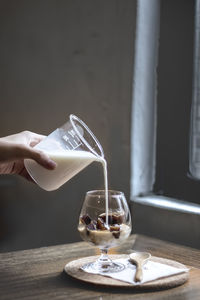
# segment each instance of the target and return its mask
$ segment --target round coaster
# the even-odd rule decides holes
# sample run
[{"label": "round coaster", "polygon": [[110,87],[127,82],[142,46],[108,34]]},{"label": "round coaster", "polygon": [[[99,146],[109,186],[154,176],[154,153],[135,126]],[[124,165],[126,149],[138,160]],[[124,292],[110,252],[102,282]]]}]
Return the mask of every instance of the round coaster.
[{"label": "round coaster", "polygon": [[[81,281],[101,286],[116,287],[124,287],[136,289],[165,289],[175,287],[184,284],[188,280],[189,276],[189,272],[182,273],[163,278],[158,279],[153,281],[138,285],[133,285],[129,283],[117,280],[112,278],[106,277],[99,275],[87,273],[80,269],[84,264],[91,262],[96,260],[99,256],[92,256],[90,257],[86,257],[82,258],[72,261],[65,265],[64,270],[67,274]],[[178,262],[171,260],[152,256],[150,260],[172,266],[178,268],[185,268],[186,266]],[[128,258],[128,255],[109,255],[112,260],[120,258]]]}]

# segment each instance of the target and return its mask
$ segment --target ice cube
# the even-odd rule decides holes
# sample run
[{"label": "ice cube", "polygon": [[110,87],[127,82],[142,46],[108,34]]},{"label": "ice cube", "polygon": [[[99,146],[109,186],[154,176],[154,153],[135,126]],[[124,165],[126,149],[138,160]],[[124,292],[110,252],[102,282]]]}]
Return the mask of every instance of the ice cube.
[{"label": "ice cube", "polygon": [[91,223],[91,219],[89,215],[87,214],[82,216],[81,215],[80,221],[81,219],[81,222],[87,225],[89,225]]},{"label": "ice cube", "polygon": [[107,230],[106,225],[103,219],[102,218],[98,218],[97,223],[97,229],[102,230]]}]

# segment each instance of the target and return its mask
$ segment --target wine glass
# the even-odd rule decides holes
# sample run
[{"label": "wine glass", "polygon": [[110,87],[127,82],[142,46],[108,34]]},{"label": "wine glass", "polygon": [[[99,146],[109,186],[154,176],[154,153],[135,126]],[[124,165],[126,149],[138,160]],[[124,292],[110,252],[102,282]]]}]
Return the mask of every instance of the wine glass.
[{"label": "wine glass", "polygon": [[[108,190],[107,197],[106,196],[105,190],[96,190],[87,192],[84,200],[79,219],[78,230],[82,239],[98,247],[101,251],[101,256],[94,262],[86,264],[82,267],[85,271],[110,272],[117,272],[123,270],[125,266],[123,264],[115,263],[110,259],[107,253],[109,248],[117,246],[123,243],[127,239],[131,232],[131,217],[124,193],[119,191],[112,190]],[[106,204],[106,197],[108,200],[107,206]]]}]

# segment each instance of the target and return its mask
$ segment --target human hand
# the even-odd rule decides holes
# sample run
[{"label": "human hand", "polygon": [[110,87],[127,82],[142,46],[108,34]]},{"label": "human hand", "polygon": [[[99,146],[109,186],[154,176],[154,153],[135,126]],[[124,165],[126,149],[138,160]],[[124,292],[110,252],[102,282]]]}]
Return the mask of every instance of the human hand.
[{"label": "human hand", "polygon": [[17,134],[11,135],[6,137],[0,138],[0,174],[18,174],[24,177],[28,180],[32,181],[32,180],[26,169],[24,165],[24,159],[28,158],[34,160],[41,165],[47,169],[52,170],[56,168],[56,163],[53,161],[43,152],[33,148],[37,144],[42,140],[43,140],[45,136],[41,135],[28,131],[24,131]]}]

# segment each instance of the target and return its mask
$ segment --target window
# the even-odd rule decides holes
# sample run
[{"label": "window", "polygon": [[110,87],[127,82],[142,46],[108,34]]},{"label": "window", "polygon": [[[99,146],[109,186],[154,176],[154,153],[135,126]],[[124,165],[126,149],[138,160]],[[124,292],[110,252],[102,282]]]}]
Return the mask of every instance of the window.
[{"label": "window", "polygon": [[[150,1],[138,0],[135,58],[133,92],[132,127],[132,164],[131,195],[132,199],[139,196],[144,200],[144,196],[153,194],[158,196],[154,203],[166,207],[171,201],[171,205],[177,199],[200,204],[200,181],[195,180],[189,173],[189,144],[192,96],[199,95],[198,87],[193,84],[200,74],[193,66],[199,65],[199,55],[193,59],[194,41],[194,33],[196,33],[196,42],[195,47],[200,47],[197,43],[197,26],[200,4],[200,0],[195,1],[179,0],[174,1],[162,0],[154,0]],[[200,123],[200,117],[195,113],[195,127]],[[194,204],[193,208],[200,213],[199,207]],[[180,201],[179,205],[186,205]],[[148,197],[152,200],[155,196]],[[194,23],[195,13],[197,17]],[[183,210],[188,208],[182,206]]]}]

